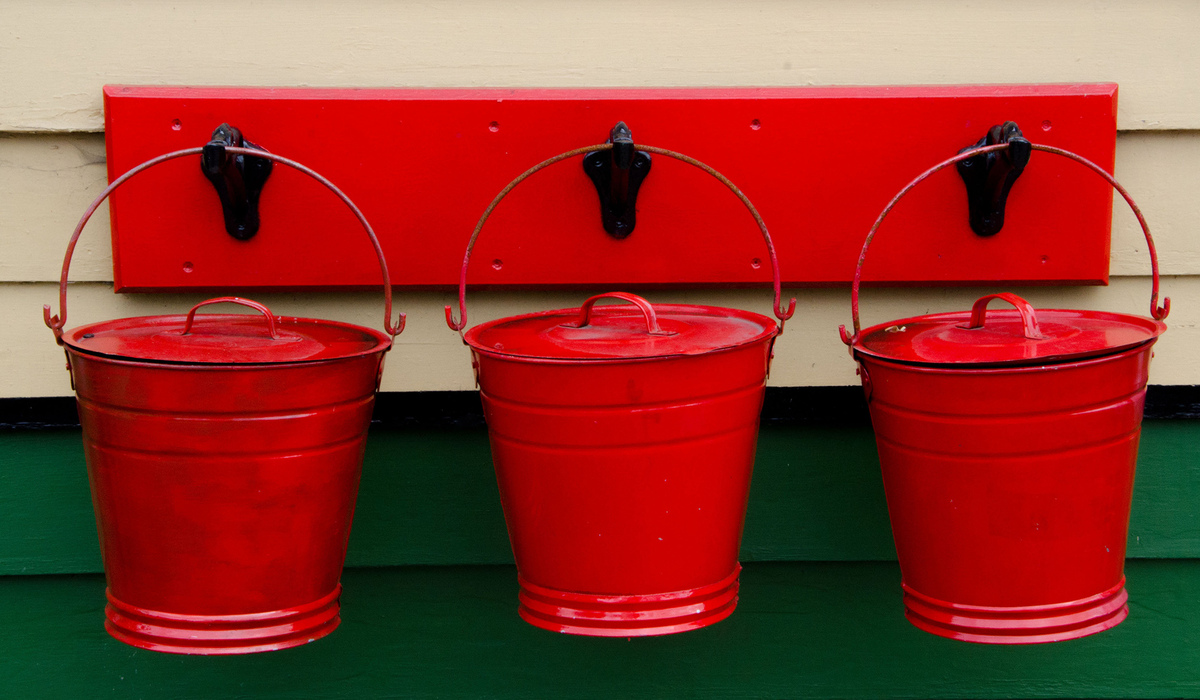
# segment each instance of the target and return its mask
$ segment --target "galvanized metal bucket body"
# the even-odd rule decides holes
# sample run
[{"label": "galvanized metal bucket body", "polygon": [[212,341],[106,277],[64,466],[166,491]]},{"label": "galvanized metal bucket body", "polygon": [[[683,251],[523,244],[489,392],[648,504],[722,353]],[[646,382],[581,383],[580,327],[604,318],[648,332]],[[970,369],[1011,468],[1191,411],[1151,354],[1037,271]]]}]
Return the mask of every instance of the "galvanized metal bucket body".
[{"label": "galvanized metal bucket body", "polygon": [[[60,287],[61,318],[45,308],[46,321],[65,350],[82,422],[84,449],[108,587],[105,627],[119,641],[150,650],[189,654],[237,654],[274,650],[305,644],[332,632],[339,624],[340,579],[358,489],[367,430],[386,352],[404,323],[391,324],[391,291],[385,260],[379,255],[386,299],[385,332],[337,322],[274,316],[263,305],[230,296],[199,303],[186,315],[117,319],[63,331],[66,315],[66,280],[74,244],[91,214],[116,187],[153,164],[201,151],[188,149],[153,159],[115,180],[84,214],[69,244]],[[286,158],[255,152],[311,175],[349,204],[379,253],[378,243],[361,213],[329,181]],[[228,301],[255,308],[259,314],[196,314],[202,306]]]},{"label": "galvanized metal bucket body", "polygon": [[[551,311],[491,321],[466,331],[486,416],[499,489],[519,577],[519,615],[530,624],[557,632],[595,636],[626,637],[677,633],[713,624],[731,615],[738,601],[738,554],[753,467],[759,419],[773,344],[782,326],[763,315],[716,307],[651,304],[632,294],[618,292],[591,297],[578,309]],[[490,212],[510,189],[536,171],[573,155],[610,148],[609,144],[572,151],[537,165],[506,187],[482,216],[468,246],[460,278],[459,321],[446,309],[448,325],[459,332],[465,327],[465,283],[471,248]],[[791,316],[796,300],[781,308],[778,266],[766,227],[746,198],[721,175],[684,155],[640,145],[636,148],[677,158],[707,170],[732,189],[752,212],[766,241],[775,277],[775,313],[780,322]],[[635,305],[595,307],[596,301],[609,296]]]},{"label": "galvanized metal bucket body", "polygon": [[[841,332],[857,362],[874,426],[892,528],[901,569],[906,615],[910,623],[930,633],[970,642],[1017,644],[1060,641],[1089,635],[1118,625],[1128,614],[1123,568],[1138,445],[1152,346],[1164,330],[1169,301],[1157,306],[1158,274],[1149,228],[1145,229],[1154,263],[1153,318],[1091,311],[1040,310],[1012,294],[985,295],[970,312],[939,314],[894,321],[861,331],[858,322],[858,289],[867,238],[853,289],[855,333]],[[871,236],[898,198],[926,176],[977,151],[964,153],[929,170],[902,191],[878,219]],[[998,298],[1016,305],[1016,310],[987,311],[988,302]],[[1107,177],[1100,168],[1073,154],[1066,154]]]}]

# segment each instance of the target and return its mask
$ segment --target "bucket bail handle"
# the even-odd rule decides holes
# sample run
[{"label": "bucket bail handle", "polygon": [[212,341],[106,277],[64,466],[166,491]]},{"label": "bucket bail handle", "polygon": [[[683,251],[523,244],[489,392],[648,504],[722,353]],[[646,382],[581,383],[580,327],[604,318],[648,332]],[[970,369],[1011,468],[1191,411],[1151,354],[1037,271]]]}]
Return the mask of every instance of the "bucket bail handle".
[{"label": "bucket bail handle", "polygon": [[191,308],[186,318],[184,327],[180,335],[189,335],[198,309],[205,306],[220,303],[236,303],[254,309],[262,313],[267,322],[269,334],[273,340],[279,340],[277,329],[276,318],[265,305],[251,300],[238,297],[219,297],[200,302]]},{"label": "bucket bail handle", "polygon": [[662,330],[658,323],[656,313],[650,303],[640,296],[624,292],[609,292],[590,297],[582,304],[579,320],[560,324],[564,328],[582,328],[591,324],[593,307],[598,300],[605,298],[611,298],[623,300],[634,304],[642,313],[647,325],[647,333],[651,335],[664,336],[678,335],[676,332]]},{"label": "bucket bail handle", "polygon": [[[136,175],[159,164],[178,158],[202,154],[205,147],[194,147],[166,153],[150,159],[130,169],[114,180],[100,193],[87,209],[77,224],[68,244],[60,276],[59,305],[60,313],[51,316],[51,305],[43,305],[44,322],[52,331],[58,344],[63,345],[62,336],[67,317],[67,291],[68,275],[74,250],[84,227],[101,204],[120,186]],[[226,153],[264,159],[290,167],[310,177],[328,189],[349,208],[366,233],[377,256],[383,280],[385,307],[384,329],[392,337],[401,333],[405,327],[406,315],[399,313],[396,323],[392,323],[392,287],[385,257],[375,232],[357,205],[339,188],[324,176],[296,161],[270,152],[242,147],[225,146]]]},{"label": "bucket bail handle", "polygon": [[[950,166],[983,154],[998,152],[1010,148],[1010,143],[1001,143],[966,150],[931,167],[912,180],[893,197],[878,216],[865,238],[858,260],[852,285],[852,304],[853,334],[849,333],[844,325],[839,326],[839,333],[843,342],[852,349],[861,332],[859,309],[859,293],[862,277],[862,270],[870,244],[884,220],[902,198],[917,185],[936,173]],[[1030,142],[1030,149],[1062,156],[1080,163],[1101,177],[1121,195],[1135,215],[1144,234],[1151,262],[1152,276],[1152,287],[1150,305],[1151,317],[1156,320],[1164,320],[1170,312],[1171,304],[1169,297],[1164,297],[1162,305],[1158,304],[1160,283],[1159,268],[1155,245],[1148,225],[1140,209],[1129,193],[1112,175],[1090,160],[1073,152],[1056,147]]]},{"label": "bucket bail handle", "polygon": [[961,329],[972,330],[984,328],[987,307],[990,301],[997,299],[1005,301],[1013,305],[1017,310],[1022,320],[1024,337],[1031,340],[1042,340],[1046,337],[1041,332],[1037,322],[1035,309],[1027,300],[1013,293],[1005,292],[983,296],[973,304],[970,319],[968,323],[956,326]]},{"label": "bucket bail handle", "polygon": [[[570,150],[540,162],[519,175],[498,193],[485,210],[477,223],[467,244],[460,273],[458,304],[459,319],[455,320],[452,306],[445,305],[445,316],[448,327],[452,330],[462,332],[467,323],[466,302],[466,281],[472,250],[484,225],[500,202],[519,184],[537,172],[553,164],[580,155],[612,150],[613,143],[604,143]],[[663,148],[639,144],[632,146],[637,151],[662,155],[691,165],[707,173],[722,183],[742,202],[754,219],[764,239],[772,269],[774,298],[772,311],[779,321],[779,333],[783,328],[784,322],[793,316],[797,298],[791,298],[786,307],[781,302],[781,277],[774,245],[764,221],[750,200],[735,184],[722,174],[701,161],[681,153]]]}]

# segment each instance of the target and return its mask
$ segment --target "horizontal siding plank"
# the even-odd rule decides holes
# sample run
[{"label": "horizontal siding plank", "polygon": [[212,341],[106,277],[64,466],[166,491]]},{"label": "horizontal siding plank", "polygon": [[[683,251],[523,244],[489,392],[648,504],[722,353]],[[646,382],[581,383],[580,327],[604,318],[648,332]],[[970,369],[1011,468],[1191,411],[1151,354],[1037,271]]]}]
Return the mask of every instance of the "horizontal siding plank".
[{"label": "horizontal siding plank", "polygon": [[[0,208],[0,281],[45,281],[58,279],[67,242],[80,216],[108,183],[103,134],[21,135],[0,135],[0,192],[4,192],[4,206]],[[83,281],[111,281],[113,274],[108,206],[98,210],[79,241],[72,267],[72,279]]]},{"label": "horizontal siding plank", "polygon": [[[347,562],[353,566],[494,564],[512,561],[484,428],[441,430],[386,429],[376,426],[370,433]],[[743,561],[889,560],[895,557],[874,440],[869,425],[767,425],[761,429],[741,555]],[[79,429],[0,431],[0,532],[0,575],[98,572],[101,567]],[[1127,555],[1137,558],[1200,558],[1200,514],[1193,505],[1200,500],[1200,420],[1149,420],[1144,424]]]},{"label": "horizontal siding plank", "polygon": [[936,0],[881,3],[870,0],[783,2],[773,0],[569,3],[540,0],[397,3],[384,0],[338,3],[324,0],[248,3],[226,0],[197,3],[120,2],[58,3],[18,0],[0,4],[0,85],[6,86],[0,110],[0,131],[101,131],[100,87],[103,83],[435,87],[771,86],[1036,82],[1118,82],[1121,86],[1119,129],[1200,129],[1200,42],[1195,41],[1200,5],[1184,0],[1122,3],[1082,0],[1048,3],[1035,0],[1013,0],[1000,12],[987,3],[947,3]]},{"label": "horizontal siding plank", "polygon": [[[58,279],[65,243],[83,210],[104,187],[106,177],[103,136],[99,134],[29,135],[0,135],[0,191],[6,192],[6,206],[0,209],[0,281],[49,281]],[[1200,274],[1200,237],[1195,235],[1195,192],[1200,191],[1200,131],[1178,132],[1123,132],[1117,139],[1116,174],[1139,203],[1154,231],[1164,274]],[[1150,272],[1140,228],[1123,201],[1115,199],[1111,273],[1115,275],[1142,275]],[[106,206],[90,222],[73,262],[72,279],[82,281],[112,281],[112,267]],[[1019,180],[1009,205],[1019,208],[1021,187]],[[449,232],[465,241],[470,231]],[[170,235],[170,221],[164,222],[163,235]],[[1093,177],[1080,167],[1077,177]],[[1034,168],[1038,159],[1054,156],[1034,155]],[[914,176],[921,164],[911,165]]]},{"label": "horizontal siding plank", "polygon": [[1195,631],[1200,622],[1200,561],[1135,561],[1127,567],[1130,615],[1121,625],[1100,634],[1071,642],[1021,647],[957,643],[919,631],[903,618],[899,568],[893,563],[819,563],[749,564],[742,572],[738,608],[730,618],[706,629],[661,637],[618,639],[572,637],[536,629],[516,617],[516,571],[511,567],[354,569],[343,574],[342,626],[327,638],[287,651],[233,658],[182,657],[133,649],[107,636],[103,628],[104,582],[101,576],[0,578],[0,619],[4,624],[5,685],[11,697],[112,698],[236,698],[336,700],[350,698],[492,698],[498,700],[616,698],[1149,698],[1196,697],[1200,690],[1200,648]]},{"label": "horizontal siding plank", "polygon": [[[1197,194],[1200,190],[1200,131],[1145,133],[1121,133],[1117,140],[1115,175],[1141,208],[1154,237],[1162,273],[1172,275],[1200,274],[1200,238],[1197,234]],[[1120,197],[1114,194],[1113,223],[1110,275],[1150,275],[1150,265],[1143,234],[1132,211]],[[1080,168],[1079,177],[1094,177]],[[1019,197],[1018,185],[1014,185],[1013,199]]]},{"label": "horizontal siding plank", "polygon": [[[57,305],[57,286],[49,283],[0,284],[0,328],[4,328],[6,340],[0,347],[0,397],[66,396],[72,394],[62,354],[42,320],[41,305]],[[470,390],[475,385],[468,355],[457,334],[446,329],[442,307],[455,301],[452,293],[420,292],[397,294],[396,309],[408,313],[408,325],[388,359],[381,388],[385,391]],[[837,325],[850,323],[848,290],[841,289],[791,290],[798,298],[796,314],[776,346],[769,384],[773,386],[835,386],[856,384],[855,367],[838,338]],[[1200,305],[1187,301],[1200,299],[1200,277],[1166,277],[1162,289],[1177,302],[1168,321],[1171,328],[1159,342],[1150,376],[1151,384],[1200,385]],[[114,295],[106,283],[71,284],[68,329],[89,322],[136,316],[183,312],[205,297],[198,295]],[[1041,308],[1087,308],[1143,314],[1149,313],[1149,278],[1122,276],[1106,287],[1010,288]],[[969,309],[974,300],[997,289],[963,288],[933,289],[865,289],[863,297],[864,324],[869,325],[933,312]],[[342,320],[374,327],[382,326],[382,295],[366,293],[314,294],[295,295],[275,293],[252,296],[280,314]],[[611,290],[580,290],[564,292],[491,292],[470,294],[471,323],[532,311],[577,306],[591,293]],[[659,290],[645,293],[650,301],[718,305],[769,313],[770,299],[768,290]]]}]

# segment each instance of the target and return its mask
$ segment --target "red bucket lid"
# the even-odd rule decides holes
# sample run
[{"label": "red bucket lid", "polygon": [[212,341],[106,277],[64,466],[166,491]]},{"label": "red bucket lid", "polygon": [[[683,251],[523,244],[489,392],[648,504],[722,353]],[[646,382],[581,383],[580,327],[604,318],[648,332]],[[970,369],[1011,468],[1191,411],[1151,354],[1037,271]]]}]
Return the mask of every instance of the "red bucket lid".
[{"label": "red bucket lid", "polygon": [[[1027,301],[1013,294],[1005,293],[986,296],[978,300],[971,311],[927,315],[874,326],[863,331],[854,345],[855,351],[885,359],[909,363],[943,365],[982,364],[1007,364],[1020,365],[1053,363],[1112,353],[1141,345],[1158,337],[1167,328],[1164,323],[1141,316],[1082,310],[1035,310]],[[1002,299],[1016,306],[1015,310],[987,311],[987,303],[994,299]]]},{"label": "red bucket lid", "polygon": [[[775,321],[757,313],[720,307],[670,304],[653,305],[636,295],[616,292],[590,298],[580,308],[549,311],[495,320],[472,328],[464,336],[466,342],[476,350],[493,355],[530,359],[592,361],[619,359],[644,359],[703,354],[759,342],[773,337],[779,330]],[[634,303],[635,307],[619,306],[593,306],[601,298],[614,298]]]},{"label": "red bucket lid", "polygon": [[[365,355],[386,350],[392,341],[386,334],[367,328],[339,322],[291,317],[275,317],[263,306],[247,300],[224,298],[204,302],[193,308],[189,314],[127,318],[90,324],[63,333],[63,343],[80,352],[122,359],[163,363],[210,364],[268,364],[322,361]],[[198,307],[219,301],[230,301],[255,308],[264,314],[195,314]]]}]

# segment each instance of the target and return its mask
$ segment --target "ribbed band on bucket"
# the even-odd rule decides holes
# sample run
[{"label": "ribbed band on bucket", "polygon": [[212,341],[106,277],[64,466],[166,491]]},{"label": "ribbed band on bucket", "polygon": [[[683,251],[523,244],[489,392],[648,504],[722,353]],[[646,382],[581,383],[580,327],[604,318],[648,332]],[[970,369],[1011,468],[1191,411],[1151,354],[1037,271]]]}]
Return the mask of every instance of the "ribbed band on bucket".
[{"label": "ribbed band on bucket", "polygon": [[906,617],[915,626],[932,634],[968,642],[1000,644],[1029,644],[1069,640],[1094,634],[1116,626],[1128,616],[1127,595],[1123,577],[1119,584],[1097,595],[1067,603],[1033,606],[997,607],[961,605],[930,598],[903,584]]},{"label": "ribbed band on bucket", "polygon": [[577,635],[623,637],[663,635],[693,630],[716,623],[732,614],[737,605],[740,564],[730,575],[718,582],[698,588],[654,594],[630,595],[606,595],[563,591],[542,587],[519,578],[519,615],[534,626],[553,631]]},{"label": "ribbed band on bucket", "polygon": [[277,650],[306,644],[331,633],[340,623],[339,602],[341,588],[340,583],[333,592],[309,604],[283,610],[260,613],[222,616],[166,613],[138,608],[119,601],[108,590],[105,627],[111,636],[133,646],[160,652],[209,655],[226,654],[243,654]]}]

